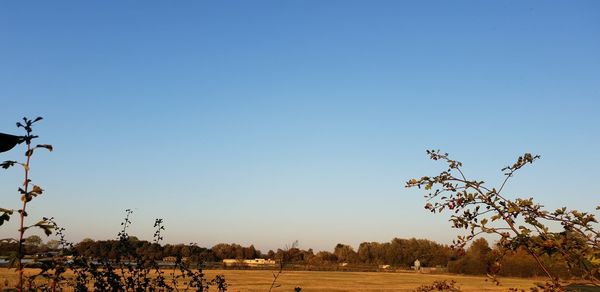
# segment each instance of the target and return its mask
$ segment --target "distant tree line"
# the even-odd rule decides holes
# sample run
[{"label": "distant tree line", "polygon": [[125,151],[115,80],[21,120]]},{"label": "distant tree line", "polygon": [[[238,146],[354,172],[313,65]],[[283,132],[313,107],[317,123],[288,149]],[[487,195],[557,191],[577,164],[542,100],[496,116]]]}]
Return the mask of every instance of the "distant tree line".
[{"label": "distant tree line", "polygon": [[[369,266],[390,265],[395,268],[409,269],[417,258],[423,267],[439,267],[446,268],[452,273],[479,275],[494,273],[504,276],[534,277],[543,275],[534,258],[521,247],[513,251],[504,249],[499,246],[492,246],[483,238],[476,239],[467,250],[454,250],[450,247],[427,239],[405,239],[395,238],[388,242],[362,242],[356,251],[350,245],[337,244],[332,251],[320,251],[315,253],[312,249],[305,250],[294,247],[286,250],[280,249],[263,253],[252,245],[245,247],[238,244],[220,243],[210,248],[181,244],[157,244],[131,236],[129,240],[132,247],[136,249],[137,253],[146,258],[159,260],[168,257],[186,258],[192,263],[210,263],[220,262],[224,259],[252,259],[256,258],[285,259],[290,264],[308,268],[338,267],[342,263],[348,264],[348,270],[361,266]],[[119,240],[100,240],[84,239],[72,247],[78,254],[93,259],[115,259],[119,253]],[[25,251],[27,255],[44,254],[58,249],[58,242],[51,240],[44,244],[39,237],[34,235],[27,238],[25,242]],[[566,278],[579,275],[578,269],[567,266],[564,260],[558,255],[544,255],[543,259],[554,272]],[[16,250],[17,242],[2,241],[0,245],[0,256],[8,257]]]},{"label": "distant tree line", "polygon": [[[356,251],[349,245],[338,243],[331,252],[327,251],[315,252],[311,249],[305,250],[295,247],[287,249],[270,250],[266,253],[263,253],[252,245],[245,247],[238,244],[219,243],[211,248],[200,247],[195,245],[175,244],[160,244],[139,239],[133,235],[129,239],[129,244],[141,255],[148,258],[159,259],[167,257],[184,257],[194,262],[219,262],[225,259],[248,259],[261,258],[280,259],[284,257],[288,263],[319,266],[344,263],[351,264],[392,265],[398,267],[410,267],[417,258],[423,265],[432,266],[446,266],[454,254],[450,247],[425,239],[402,239],[396,238],[387,243],[371,242],[363,242]],[[83,256],[93,259],[115,259],[119,253],[119,240],[94,240],[87,238],[73,246],[74,251]],[[39,237],[34,235],[26,239],[25,244],[26,255],[39,254],[59,249],[57,242],[51,240],[44,244]],[[9,256],[16,247],[16,242],[0,242],[0,256]]]}]

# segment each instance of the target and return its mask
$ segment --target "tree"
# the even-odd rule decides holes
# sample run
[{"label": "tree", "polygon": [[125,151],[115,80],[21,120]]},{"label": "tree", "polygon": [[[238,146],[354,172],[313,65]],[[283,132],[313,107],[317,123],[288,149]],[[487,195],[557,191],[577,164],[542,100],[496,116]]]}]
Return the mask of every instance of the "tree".
[{"label": "tree", "polygon": [[[507,183],[519,169],[538,160],[539,156],[527,153],[519,157],[514,164],[502,168],[505,178],[498,187],[488,187],[483,181],[469,178],[462,172],[462,162],[450,159],[447,153],[440,153],[440,151],[428,150],[427,153],[432,160],[446,162],[447,169],[432,177],[426,176],[408,181],[406,187],[424,188],[428,193],[425,208],[433,213],[451,212],[452,228],[467,229],[468,234],[459,236],[455,242],[455,247],[461,247],[481,234],[496,234],[499,238],[499,246],[509,250],[523,249],[534,258],[535,262],[549,279],[549,287],[560,287],[559,276],[551,271],[547,263],[542,260],[543,255],[559,255],[570,269],[581,270],[583,278],[600,287],[600,235],[597,221],[592,213],[569,210],[565,207],[552,211],[545,210],[542,205],[534,202],[532,198],[524,198],[508,199],[515,196],[508,196],[502,192]],[[555,230],[550,228],[559,225],[561,227]],[[600,205],[595,209],[600,210]]]},{"label": "tree", "polygon": [[484,238],[479,238],[473,241],[466,254],[469,261],[467,268],[467,273],[474,274],[486,274],[490,272],[491,260],[491,254],[492,250],[489,246],[488,241]]},{"label": "tree", "polygon": [[327,251],[321,251],[316,254],[316,257],[320,259],[320,261],[325,263],[327,262],[331,263],[339,261],[338,260],[335,254],[332,253]]},{"label": "tree", "polygon": [[337,244],[334,249],[334,253],[337,258],[338,262],[354,263],[358,261],[358,255],[353,249],[351,246],[343,244]]},{"label": "tree", "polygon": [[359,245],[358,252],[358,256],[360,261],[367,264],[376,263],[376,258],[373,245],[377,245],[380,243],[372,242],[374,243],[364,242]]},{"label": "tree", "polygon": [[42,243],[42,239],[40,236],[36,235],[32,235],[24,239],[24,244],[27,245],[40,246]]},{"label": "tree", "polygon": [[487,274],[491,272],[492,262],[492,250],[485,238],[479,238],[474,240],[464,256],[449,265],[449,271],[455,273],[474,274],[476,275]]},{"label": "tree", "polygon": [[59,240],[51,239],[50,241],[49,239],[45,245],[49,250],[58,250],[60,246],[60,242]]}]

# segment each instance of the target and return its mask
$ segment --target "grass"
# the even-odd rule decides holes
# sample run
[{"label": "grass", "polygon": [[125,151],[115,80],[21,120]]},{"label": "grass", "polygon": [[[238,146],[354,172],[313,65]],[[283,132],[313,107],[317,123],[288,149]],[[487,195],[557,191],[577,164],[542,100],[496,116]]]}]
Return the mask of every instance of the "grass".
[{"label": "grass", "polygon": [[[293,291],[295,287],[301,287],[303,291],[411,291],[424,284],[430,284],[436,280],[450,279],[455,280],[462,291],[506,291],[510,288],[519,288],[528,290],[537,281],[542,280],[518,278],[500,278],[502,286],[497,286],[483,277],[454,275],[448,274],[422,274],[409,272],[403,273],[368,272],[338,272],[316,271],[286,271],[279,277],[278,284],[282,285],[273,291]],[[205,270],[206,278],[211,279],[217,274],[224,274],[229,286],[228,291],[268,291],[273,278],[272,271],[258,270]],[[17,274],[13,269],[0,268],[0,287],[5,287],[5,283],[15,286],[17,279]],[[26,274],[33,274],[36,269],[29,269]]]}]

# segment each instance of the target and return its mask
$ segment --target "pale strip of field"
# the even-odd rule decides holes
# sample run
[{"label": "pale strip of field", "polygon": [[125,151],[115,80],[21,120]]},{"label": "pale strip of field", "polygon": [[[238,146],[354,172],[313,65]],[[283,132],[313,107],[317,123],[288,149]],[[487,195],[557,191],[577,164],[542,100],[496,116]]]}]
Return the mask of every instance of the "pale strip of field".
[{"label": "pale strip of field", "polygon": [[[503,286],[497,286],[483,277],[465,276],[445,274],[392,273],[378,272],[337,272],[315,271],[284,271],[278,279],[277,283],[281,285],[273,291],[294,291],[294,287],[301,287],[303,291],[309,292],[315,291],[411,291],[424,284],[430,284],[436,280],[452,279],[458,283],[458,287],[464,291],[506,291],[510,288],[519,288],[526,289],[532,287],[534,282],[542,280],[515,278],[500,278]],[[238,292],[253,291],[268,291],[273,278],[273,272],[261,270],[206,270],[205,274],[209,280],[217,274],[223,274],[229,286],[228,291]],[[16,274],[13,269],[0,268],[0,287],[4,287],[5,278],[13,286],[16,282]],[[33,272],[28,270],[28,274]]]}]

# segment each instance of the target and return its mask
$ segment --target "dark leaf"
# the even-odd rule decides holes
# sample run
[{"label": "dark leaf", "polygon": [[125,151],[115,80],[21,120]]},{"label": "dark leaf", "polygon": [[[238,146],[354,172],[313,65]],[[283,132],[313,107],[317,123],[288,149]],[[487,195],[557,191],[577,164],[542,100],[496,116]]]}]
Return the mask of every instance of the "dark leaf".
[{"label": "dark leaf", "polygon": [[54,228],[54,226],[49,224],[48,223],[46,220],[42,220],[38,222],[33,226],[36,226],[42,229],[47,236],[51,235]]},{"label": "dark leaf", "polygon": [[37,145],[36,148],[45,148],[49,150],[49,151],[53,151],[53,146],[48,144],[39,144],[41,145]]},{"label": "dark leaf", "polygon": [[4,214],[0,215],[0,226],[4,224],[3,223],[6,221],[9,221],[10,220],[10,216],[9,213],[2,213]]},{"label": "dark leaf", "polygon": [[8,169],[10,167],[15,166],[13,165],[17,163],[17,161],[4,161],[4,162],[0,164],[0,168],[1,167],[5,169]]}]

